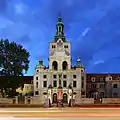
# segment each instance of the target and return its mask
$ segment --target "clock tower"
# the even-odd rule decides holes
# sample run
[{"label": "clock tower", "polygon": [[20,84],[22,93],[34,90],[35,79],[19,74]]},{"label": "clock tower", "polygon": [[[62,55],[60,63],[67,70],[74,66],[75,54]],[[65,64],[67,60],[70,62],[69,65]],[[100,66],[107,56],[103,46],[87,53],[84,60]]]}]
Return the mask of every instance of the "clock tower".
[{"label": "clock tower", "polygon": [[71,59],[70,46],[70,42],[66,41],[66,38],[64,34],[64,25],[62,21],[62,18],[60,17],[59,16],[58,21],[56,25],[56,34],[54,38],[54,41],[52,42],[50,42],[49,57],[49,66],[50,70],[54,70],[58,71],[67,70],[71,69]]}]

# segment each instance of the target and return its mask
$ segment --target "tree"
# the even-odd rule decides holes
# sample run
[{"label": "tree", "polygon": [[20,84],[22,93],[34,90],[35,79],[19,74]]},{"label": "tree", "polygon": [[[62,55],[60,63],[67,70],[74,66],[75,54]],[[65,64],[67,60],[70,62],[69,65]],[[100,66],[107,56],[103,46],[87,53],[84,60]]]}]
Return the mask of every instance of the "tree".
[{"label": "tree", "polygon": [[28,71],[29,65],[29,56],[30,56],[26,49],[24,49],[22,45],[18,44],[17,44],[14,42],[9,42],[8,39],[4,39],[6,40],[1,39],[0,42],[0,67],[2,66],[3,69],[0,70],[0,76],[8,76],[10,77],[6,78],[5,79],[0,81],[1,82],[3,82],[2,86],[0,83],[0,89],[5,89],[5,92],[13,92],[13,89],[18,88],[20,85],[20,80],[19,78],[15,79],[9,76],[24,76],[24,73]]}]

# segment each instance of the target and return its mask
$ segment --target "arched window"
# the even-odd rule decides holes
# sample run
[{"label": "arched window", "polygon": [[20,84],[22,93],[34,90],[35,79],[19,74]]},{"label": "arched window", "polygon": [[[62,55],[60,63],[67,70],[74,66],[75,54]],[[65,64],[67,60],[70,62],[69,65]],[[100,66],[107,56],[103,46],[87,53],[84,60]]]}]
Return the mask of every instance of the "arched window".
[{"label": "arched window", "polygon": [[55,61],[53,61],[52,66],[53,70],[58,70],[58,63]]},{"label": "arched window", "polygon": [[62,64],[62,69],[64,70],[68,69],[68,65],[66,61],[65,60]]},{"label": "arched window", "polygon": [[67,103],[68,101],[68,97],[66,93],[64,93],[63,96],[63,103]]},{"label": "arched window", "polygon": [[57,103],[57,94],[55,92],[53,95],[53,103]]}]

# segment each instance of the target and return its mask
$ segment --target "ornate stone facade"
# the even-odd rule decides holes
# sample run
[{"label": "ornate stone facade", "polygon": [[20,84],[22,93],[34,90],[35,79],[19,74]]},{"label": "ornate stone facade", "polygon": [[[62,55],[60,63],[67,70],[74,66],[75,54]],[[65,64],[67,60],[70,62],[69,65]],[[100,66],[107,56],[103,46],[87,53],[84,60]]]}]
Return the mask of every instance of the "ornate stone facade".
[{"label": "ornate stone facade", "polygon": [[[34,96],[38,96],[40,99],[41,104],[45,102],[43,101],[47,98],[45,97],[49,98],[51,103],[57,103],[58,99],[59,101],[59,96],[61,96],[62,100],[63,103],[68,104],[71,98],[71,97],[75,99],[76,103],[78,103],[80,102],[80,98],[85,97],[86,97],[86,77],[84,68],[81,64],[81,62],[79,58],[77,61],[76,66],[72,66],[71,63],[71,46],[70,42],[66,40],[66,38],[64,34],[64,25],[61,18],[58,18],[58,21],[56,27],[56,34],[53,42],[50,42],[49,47],[49,67],[44,66],[43,62],[44,61],[40,60],[38,65],[36,66],[35,70],[33,83],[34,85]],[[74,94],[74,98],[73,96]]]},{"label": "ornate stone facade", "polygon": [[116,98],[120,97],[120,78],[120,74],[86,74],[84,68],[81,64],[81,60],[78,58],[75,66],[72,66],[71,61],[71,46],[70,42],[66,40],[66,38],[64,34],[64,25],[61,18],[58,18],[58,21],[56,27],[56,34],[53,41],[49,43],[49,67],[44,66],[43,62],[44,61],[40,60],[38,65],[36,66],[34,76],[33,78],[34,94],[35,99],[38,98],[40,104],[44,104],[44,100],[48,99],[51,104],[56,104],[60,101],[65,104],[69,104],[72,99],[76,104],[85,103],[93,103],[95,98],[99,100],[103,98]]}]

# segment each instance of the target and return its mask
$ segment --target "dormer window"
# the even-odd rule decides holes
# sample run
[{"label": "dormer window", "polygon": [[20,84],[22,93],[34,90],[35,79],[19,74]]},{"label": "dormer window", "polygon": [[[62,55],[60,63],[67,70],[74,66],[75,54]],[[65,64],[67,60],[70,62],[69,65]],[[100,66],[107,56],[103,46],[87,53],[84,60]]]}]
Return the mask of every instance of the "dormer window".
[{"label": "dormer window", "polygon": [[93,82],[95,82],[95,77],[92,77],[91,80]]},{"label": "dormer window", "polygon": [[56,46],[54,45],[52,45],[52,48],[56,48]]}]

